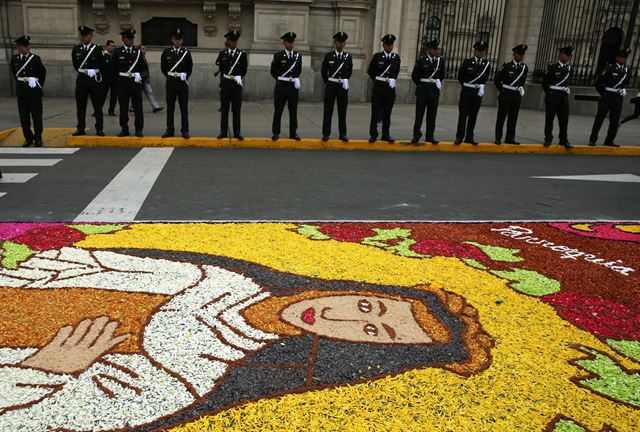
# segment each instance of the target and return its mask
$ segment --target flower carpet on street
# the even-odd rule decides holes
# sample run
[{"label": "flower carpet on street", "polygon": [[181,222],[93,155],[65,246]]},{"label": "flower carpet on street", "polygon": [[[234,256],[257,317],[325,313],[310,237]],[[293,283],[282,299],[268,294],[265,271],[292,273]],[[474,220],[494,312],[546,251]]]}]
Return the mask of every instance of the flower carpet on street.
[{"label": "flower carpet on street", "polygon": [[0,223],[0,431],[241,430],[353,430],[550,431],[559,432],[640,431],[640,223],[387,223],[158,223],[120,224]]}]

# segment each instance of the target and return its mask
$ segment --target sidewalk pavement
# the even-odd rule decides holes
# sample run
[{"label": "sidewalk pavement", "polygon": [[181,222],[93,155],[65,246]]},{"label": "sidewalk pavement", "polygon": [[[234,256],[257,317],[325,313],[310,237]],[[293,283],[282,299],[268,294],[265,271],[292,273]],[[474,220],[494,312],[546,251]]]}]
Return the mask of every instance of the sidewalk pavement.
[{"label": "sidewalk pavement", "polygon": [[[189,103],[191,137],[216,137],[220,129],[219,102],[195,100]],[[270,137],[273,108],[272,101],[242,103],[242,132],[245,137]],[[76,123],[75,99],[44,99],[44,128],[74,128]],[[519,116],[516,139],[522,143],[541,144],[543,140],[544,112],[522,109]],[[321,138],[323,107],[321,103],[301,103],[298,109],[299,135],[304,138]],[[412,104],[395,104],[392,117],[391,134],[396,140],[411,140],[415,109]],[[350,139],[367,139],[369,135],[370,104],[350,104],[348,114],[348,134]],[[457,105],[440,105],[438,113],[436,138],[442,141],[454,141],[458,114]],[[475,137],[478,141],[493,143],[497,107],[483,106],[478,117]],[[569,141],[575,145],[587,145],[593,121],[593,116],[571,115],[569,125]],[[0,98],[0,131],[20,126],[15,98]],[[165,131],[166,111],[153,114],[146,100],[144,100],[145,121],[144,136],[159,136]],[[640,146],[640,120],[634,120],[620,128],[616,142],[623,146]],[[105,116],[105,134],[116,136],[120,129],[118,117]],[[288,113],[284,110],[281,137],[288,137]],[[89,115],[87,119],[87,133],[94,134],[94,119]],[[332,138],[337,138],[337,110],[334,110]],[[607,119],[600,133],[598,145],[603,143],[608,125]],[[178,129],[180,122],[179,109],[176,108],[175,118]],[[133,133],[133,116],[130,115],[130,128]],[[554,128],[556,144],[558,127],[556,122]],[[88,114],[92,110],[89,103]]]}]

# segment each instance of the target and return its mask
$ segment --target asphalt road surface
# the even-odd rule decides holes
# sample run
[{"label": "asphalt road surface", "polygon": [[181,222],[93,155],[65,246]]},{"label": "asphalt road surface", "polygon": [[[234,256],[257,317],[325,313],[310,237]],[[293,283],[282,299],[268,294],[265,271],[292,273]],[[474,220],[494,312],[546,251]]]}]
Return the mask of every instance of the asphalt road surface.
[{"label": "asphalt road surface", "polygon": [[[0,183],[0,221],[117,221],[166,220],[170,221],[277,220],[303,221],[324,220],[437,220],[450,221],[509,220],[640,221],[640,157],[425,153],[184,148],[180,149],[155,148],[139,149],[105,148],[29,150],[0,148],[0,167],[5,177]],[[572,179],[544,178],[559,176],[579,176]]]}]

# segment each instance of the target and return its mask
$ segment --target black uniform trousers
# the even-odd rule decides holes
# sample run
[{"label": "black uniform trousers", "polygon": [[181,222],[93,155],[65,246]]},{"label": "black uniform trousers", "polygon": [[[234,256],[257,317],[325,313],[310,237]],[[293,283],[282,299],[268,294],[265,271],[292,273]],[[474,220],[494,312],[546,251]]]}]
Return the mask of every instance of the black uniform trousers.
[{"label": "black uniform trousers", "polygon": [[[22,129],[25,140],[31,141],[35,138],[41,138],[43,129],[42,110],[42,89],[38,87],[33,89],[27,87],[19,83],[16,90],[18,109]],[[33,132],[31,129],[31,119],[33,119]]]},{"label": "black uniform trousers", "polygon": [[107,96],[109,96],[109,101],[108,112],[112,114],[115,110],[118,98],[117,89],[117,85],[118,79],[111,79],[102,83],[103,97],[102,105],[103,107],[107,100]]},{"label": "black uniform trousers", "polygon": [[297,117],[297,111],[299,92],[294,86],[293,82],[286,82],[278,81],[275,86],[274,103],[274,108],[275,106],[272,128],[272,133],[275,135],[279,135],[281,130],[281,117],[285,104],[287,104],[289,113],[290,121],[289,127],[290,129],[290,136],[295,136],[297,133],[298,124]]},{"label": "black uniform trousers", "polygon": [[620,123],[623,124],[629,121],[637,118],[640,117],[640,100],[636,99],[635,104],[635,106],[633,114],[623,119]]},{"label": "black uniform trousers", "polygon": [[144,123],[142,104],[142,84],[138,84],[134,83],[133,78],[123,77],[119,77],[117,87],[120,113],[119,114],[120,126],[124,129],[128,129],[129,116],[128,115],[130,102],[133,106],[135,117],[135,131],[143,131]]},{"label": "black uniform trousers", "polygon": [[501,141],[504,128],[505,119],[507,122],[507,128],[505,141],[510,142],[515,141],[516,127],[522,97],[518,91],[503,89],[498,96],[498,106],[495,130],[495,137],[496,141]]},{"label": "black uniform trousers", "polygon": [[559,140],[560,144],[568,143],[568,136],[567,132],[568,128],[569,112],[569,95],[565,92],[556,91],[550,90],[545,97],[545,124],[544,133],[546,142],[551,142],[553,139],[553,126],[555,117],[557,116],[559,125]]},{"label": "black uniform trousers", "polygon": [[427,140],[434,139],[437,112],[439,103],[439,92],[424,87],[417,90],[415,119],[413,131],[413,137],[418,139],[422,135],[421,128],[426,110],[426,132],[425,137]]},{"label": "black uniform trousers", "polygon": [[463,87],[460,94],[459,103],[459,115],[456,136],[456,140],[474,141],[474,132],[478,114],[479,112],[482,101],[482,97],[478,95],[478,90],[470,88]]},{"label": "black uniform trousers", "polygon": [[169,76],[166,80],[166,88],[167,122],[167,131],[175,132],[174,119],[176,99],[178,100],[181,118],[181,133],[189,133],[188,107],[189,95],[189,91],[188,84],[180,79]]},{"label": "black uniform trousers", "polygon": [[601,97],[598,104],[598,110],[594,122],[589,142],[591,143],[597,141],[599,132],[607,113],[609,114],[609,126],[606,138],[604,144],[612,144],[617,134],[624,100],[623,96],[618,93],[609,92],[605,91]]},{"label": "black uniform trousers", "polygon": [[329,136],[331,133],[332,120],[334,105],[337,99],[338,122],[339,136],[342,137],[346,137],[347,133],[347,129],[346,118],[348,102],[348,91],[343,88],[342,84],[329,81],[326,85],[324,97],[324,108],[322,134],[324,136]]},{"label": "black uniform trousers", "polygon": [[374,84],[372,95],[370,129],[370,136],[376,138],[378,137],[377,125],[379,112],[382,112],[382,138],[386,138],[390,137],[390,127],[391,117],[396,95],[395,89],[391,88],[387,82],[378,82],[377,80]]},{"label": "black uniform trousers", "polygon": [[89,80],[83,79],[79,79],[76,83],[75,93],[77,114],[77,129],[80,131],[84,131],[86,127],[86,112],[88,99],[91,99],[92,104],[95,115],[95,125],[96,131],[103,131],[103,113],[102,109],[104,101],[104,91],[101,84],[97,82],[93,79]]},{"label": "black uniform trousers", "polygon": [[220,92],[221,108],[221,135],[228,136],[229,122],[229,114],[230,108],[232,113],[232,125],[234,137],[241,135],[241,116],[242,94],[243,87],[238,85],[233,81],[222,85]]}]

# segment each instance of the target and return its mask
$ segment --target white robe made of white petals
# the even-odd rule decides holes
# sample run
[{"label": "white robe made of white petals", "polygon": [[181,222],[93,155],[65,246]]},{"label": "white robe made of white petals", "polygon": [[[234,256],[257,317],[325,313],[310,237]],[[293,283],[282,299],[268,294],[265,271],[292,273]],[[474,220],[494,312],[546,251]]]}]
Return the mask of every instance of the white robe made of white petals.
[{"label": "white robe made of white petals", "polygon": [[[0,287],[36,289],[92,288],[119,291],[173,295],[171,299],[158,308],[143,331],[143,354],[106,354],[80,374],[56,374],[19,366],[20,362],[36,352],[37,348],[0,348],[0,431],[40,431],[61,428],[83,431],[99,431],[140,426],[183,409],[210,391],[223,375],[231,363],[277,339],[277,335],[264,332],[249,325],[239,312],[270,295],[247,277],[216,266],[192,264],[161,259],[136,257],[103,250],[95,251],[66,247],[59,250],[40,252],[14,269],[0,269]],[[38,313],[25,305],[25,314]]]}]

